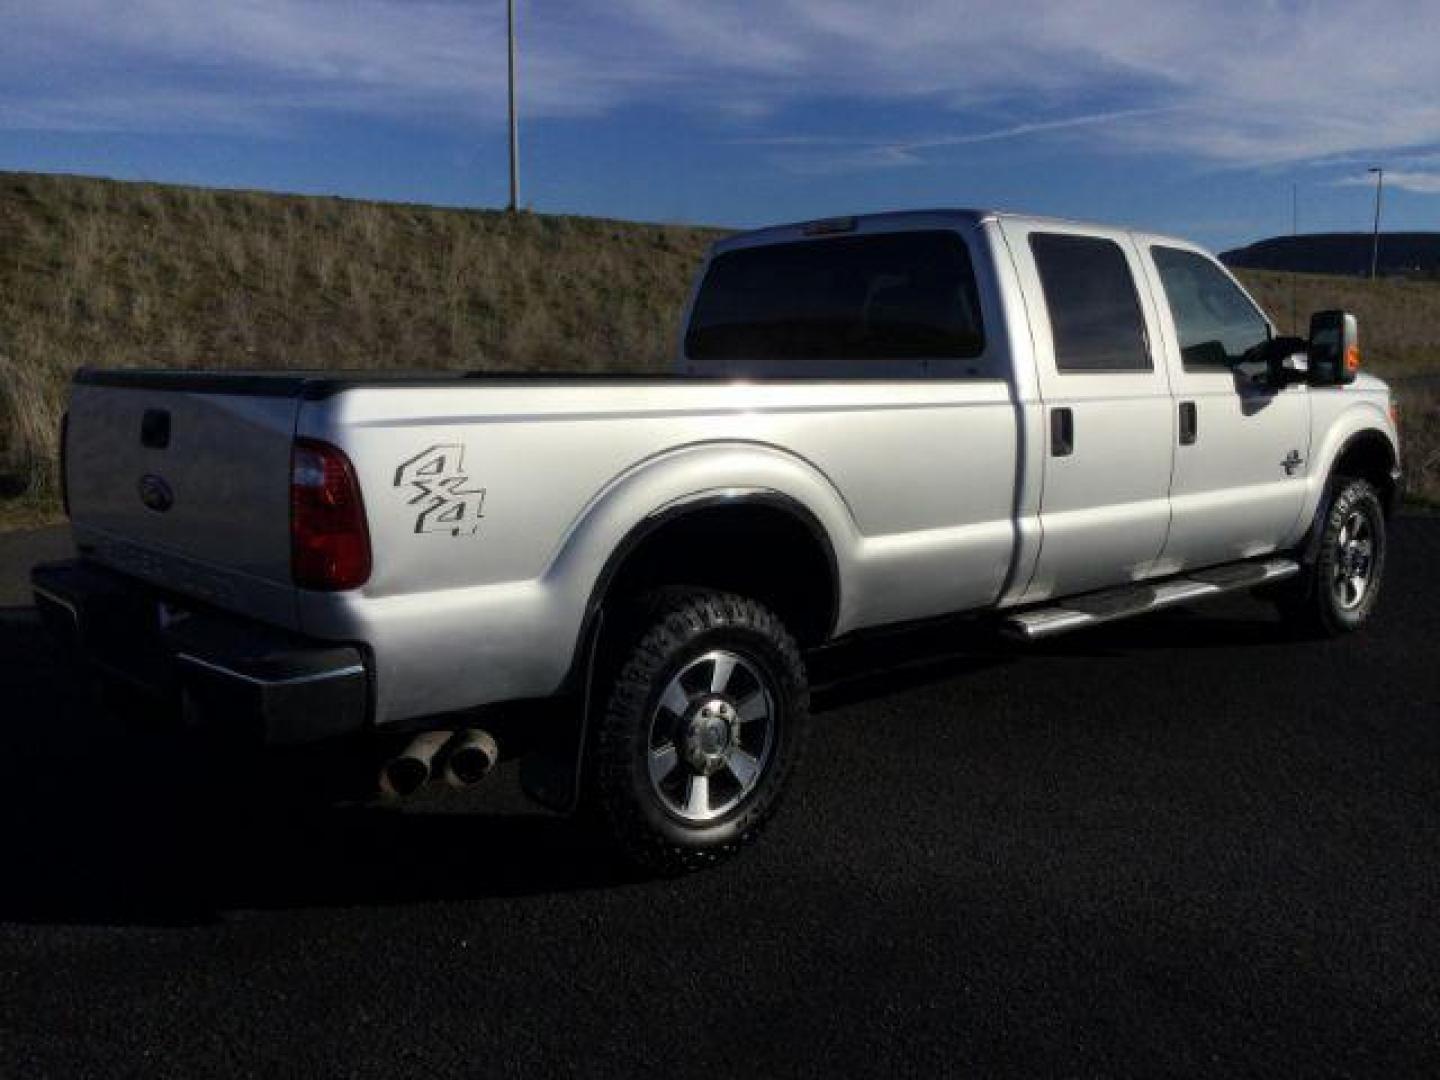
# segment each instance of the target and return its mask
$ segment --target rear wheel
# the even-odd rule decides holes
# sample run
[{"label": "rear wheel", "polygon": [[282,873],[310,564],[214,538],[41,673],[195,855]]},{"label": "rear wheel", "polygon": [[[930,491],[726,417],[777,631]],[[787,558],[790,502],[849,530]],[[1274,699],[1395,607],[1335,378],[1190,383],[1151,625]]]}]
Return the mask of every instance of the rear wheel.
[{"label": "rear wheel", "polygon": [[808,714],[806,673],[797,645],[777,616],[754,600],[720,592],[668,590],[639,606],[627,649],[617,659],[607,701],[594,733],[588,787],[589,802],[604,830],[627,860],[653,872],[680,873],[721,862],[753,840],[773,816],[800,751]]},{"label": "rear wheel", "polygon": [[1386,557],[1386,526],[1382,503],[1374,485],[1360,478],[1339,478],[1333,487],[1333,494],[1322,522],[1316,558],[1279,598],[1279,607],[1289,623],[1302,632],[1324,636],[1335,636],[1357,630],[1368,620],[1378,599]]}]

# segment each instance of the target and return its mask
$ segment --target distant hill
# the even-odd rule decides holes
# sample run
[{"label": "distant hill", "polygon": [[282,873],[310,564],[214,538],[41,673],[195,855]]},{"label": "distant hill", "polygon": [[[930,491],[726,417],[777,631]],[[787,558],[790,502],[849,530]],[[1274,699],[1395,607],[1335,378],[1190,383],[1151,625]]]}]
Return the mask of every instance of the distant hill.
[{"label": "distant hill", "polygon": [[[1371,233],[1329,233],[1274,237],[1222,253],[1220,257],[1227,265],[1238,268],[1317,274],[1366,275],[1370,269],[1373,237]],[[1379,271],[1382,276],[1401,276],[1440,279],[1440,232],[1381,233],[1379,249]]]}]

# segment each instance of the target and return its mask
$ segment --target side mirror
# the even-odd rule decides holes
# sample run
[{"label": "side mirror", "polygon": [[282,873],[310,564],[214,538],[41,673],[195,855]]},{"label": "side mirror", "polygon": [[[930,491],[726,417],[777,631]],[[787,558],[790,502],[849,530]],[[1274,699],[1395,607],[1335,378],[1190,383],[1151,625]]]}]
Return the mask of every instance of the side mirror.
[{"label": "side mirror", "polygon": [[1294,341],[1297,347],[1271,359],[1267,365],[1267,379],[1273,388],[1283,388],[1289,385],[1310,382],[1310,367],[1305,349],[1305,343],[1295,339],[1284,339]]},{"label": "side mirror", "polygon": [[1272,337],[1248,352],[1242,360],[1246,362],[1260,361],[1265,365],[1264,375],[1255,377],[1272,390],[1280,390],[1291,384],[1309,382],[1307,353],[1308,341],[1293,337]]},{"label": "side mirror", "polygon": [[1354,382],[1360,366],[1360,356],[1357,319],[1352,313],[1335,310],[1315,313],[1311,316],[1308,342],[1309,380],[1313,385],[1344,385]]}]

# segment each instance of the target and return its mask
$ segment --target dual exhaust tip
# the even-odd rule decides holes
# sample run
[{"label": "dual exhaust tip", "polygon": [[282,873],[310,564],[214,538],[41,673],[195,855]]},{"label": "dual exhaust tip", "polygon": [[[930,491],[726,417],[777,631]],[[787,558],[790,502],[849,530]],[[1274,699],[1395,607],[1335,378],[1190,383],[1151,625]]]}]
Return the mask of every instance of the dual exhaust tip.
[{"label": "dual exhaust tip", "polygon": [[484,730],[471,728],[454,731],[430,731],[416,736],[401,754],[385,762],[380,771],[379,790],[387,799],[400,799],[413,795],[428,783],[440,782],[459,790],[471,788],[483,780],[498,762],[498,746],[493,736]]}]

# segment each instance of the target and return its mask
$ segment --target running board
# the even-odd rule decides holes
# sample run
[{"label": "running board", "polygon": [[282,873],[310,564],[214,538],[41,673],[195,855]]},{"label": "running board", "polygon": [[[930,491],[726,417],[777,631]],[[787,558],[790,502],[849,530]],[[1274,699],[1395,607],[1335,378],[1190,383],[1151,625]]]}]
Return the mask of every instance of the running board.
[{"label": "running board", "polygon": [[1275,558],[1266,560],[1224,565],[1154,582],[1131,585],[1070,598],[1052,606],[1030,609],[1007,617],[1001,622],[1002,630],[1007,636],[1027,641],[1035,641],[1072,630],[1145,614],[1173,606],[1286,579],[1300,572],[1300,565],[1292,559]]}]

